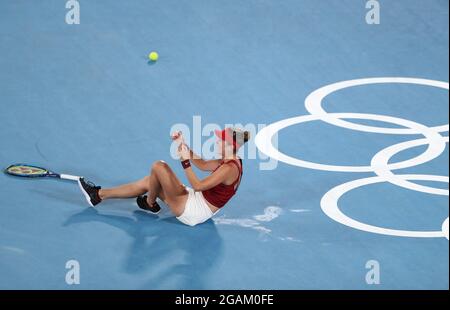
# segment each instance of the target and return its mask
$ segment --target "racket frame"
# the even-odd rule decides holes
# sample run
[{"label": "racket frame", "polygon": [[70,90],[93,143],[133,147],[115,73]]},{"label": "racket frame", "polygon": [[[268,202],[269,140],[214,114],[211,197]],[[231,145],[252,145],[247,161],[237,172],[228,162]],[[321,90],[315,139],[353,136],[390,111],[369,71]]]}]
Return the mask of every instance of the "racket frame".
[{"label": "racket frame", "polygon": [[[53,172],[45,168],[37,166],[21,163],[17,163],[12,165],[11,165],[4,169],[4,173],[5,173],[12,176],[29,178],[33,178],[50,177],[63,179],[75,181],[77,181],[81,178],[78,176],[71,175],[65,174],[61,174]],[[46,173],[37,175],[20,175],[9,172],[9,169],[16,166],[25,166],[27,167],[40,169],[46,171]]]}]

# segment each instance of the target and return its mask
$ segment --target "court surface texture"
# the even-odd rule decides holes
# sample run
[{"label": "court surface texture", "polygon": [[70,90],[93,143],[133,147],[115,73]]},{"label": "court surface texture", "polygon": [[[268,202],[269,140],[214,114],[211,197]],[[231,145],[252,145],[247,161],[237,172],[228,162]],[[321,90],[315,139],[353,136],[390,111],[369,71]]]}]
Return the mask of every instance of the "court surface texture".
[{"label": "court surface texture", "polygon": [[[165,205],[158,217],[141,211],[132,199],[109,200],[94,208],[89,207],[75,182],[52,179],[24,179],[0,174],[0,289],[449,289],[448,192],[448,86],[449,2],[445,0],[412,0],[380,1],[380,24],[366,23],[366,1],[342,0],[283,0],[214,1],[186,0],[80,1],[80,24],[67,24],[65,1],[0,1],[0,167],[22,162],[37,165],[62,173],[80,175],[105,188],[133,181],[148,175],[154,160],[165,160],[185,184],[189,184],[178,160],[171,157],[169,133],[178,123],[190,130],[189,143],[197,150],[212,137],[211,128],[232,124],[259,128],[244,150],[244,175],[237,195],[209,222],[190,228],[173,217]],[[70,285],[65,281],[73,261],[78,263],[80,284]],[[149,63],[147,55],[152,49],[160,54],[158,61]],[[203,129],[202,143],[192,143]],[[199,177],[207,175],[196,170]]]}]

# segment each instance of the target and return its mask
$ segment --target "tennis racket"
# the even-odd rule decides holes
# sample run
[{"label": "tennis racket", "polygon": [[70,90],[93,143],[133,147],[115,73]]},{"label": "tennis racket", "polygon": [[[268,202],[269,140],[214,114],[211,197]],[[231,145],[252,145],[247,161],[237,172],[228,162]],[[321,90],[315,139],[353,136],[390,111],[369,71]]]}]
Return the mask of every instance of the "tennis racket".
[{"label": "tennis racket", "polygon": [[77,181],[81,178],[80,177],[71,175],[63,174],[59,174],[48,170],[44,168],[31,165],[23,164],[15,164],[11,165],[4,170],[5,173],[13,176],[31,178],[46,177],[50,177],[63,179]]}]

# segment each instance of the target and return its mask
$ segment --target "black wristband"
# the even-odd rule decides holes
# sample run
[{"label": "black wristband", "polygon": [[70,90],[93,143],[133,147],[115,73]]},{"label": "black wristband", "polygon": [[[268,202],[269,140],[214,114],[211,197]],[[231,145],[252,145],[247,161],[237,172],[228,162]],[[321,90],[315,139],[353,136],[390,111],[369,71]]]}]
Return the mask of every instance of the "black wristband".
[{"label": "black wristband", "polygon": [[181,163],[184,169],[186,169],[190,167],[191,167],[191,165],[189,159],[181,161]]}]

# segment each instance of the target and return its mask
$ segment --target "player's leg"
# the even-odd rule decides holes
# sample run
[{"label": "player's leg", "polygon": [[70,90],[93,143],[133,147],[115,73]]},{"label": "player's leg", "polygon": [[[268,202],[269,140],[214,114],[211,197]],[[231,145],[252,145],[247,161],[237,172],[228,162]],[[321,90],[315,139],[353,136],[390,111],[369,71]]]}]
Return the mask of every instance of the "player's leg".
[{"label": "player's leg", "polygon": [[103,189],[99,189],[99,195],[102,200],[113,198],[132,198],[137,196],[142,195],[148,191],[149,176],[147,176],[134,182],[119,186],[113,188]]},{"label": "player's leg", "polygon": [[184,186],[169,166],[168,164],[163,161],[157,161],[152,165],[150,177],[148,181],[148,190],[149,194],[147,198],[147,201],[149,205],[153,204],[158,196],[160,198],[168,205],[172,212],[177,216],[182,214],[188,197],[188,193]]}]

